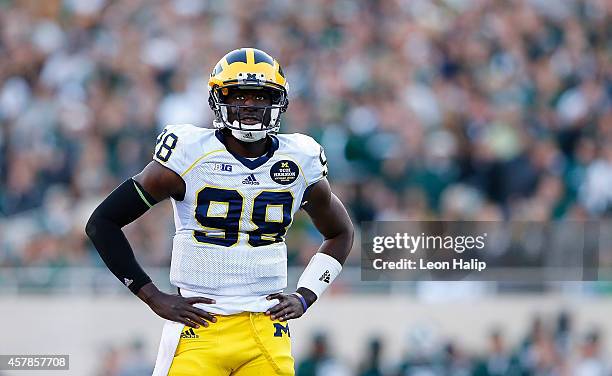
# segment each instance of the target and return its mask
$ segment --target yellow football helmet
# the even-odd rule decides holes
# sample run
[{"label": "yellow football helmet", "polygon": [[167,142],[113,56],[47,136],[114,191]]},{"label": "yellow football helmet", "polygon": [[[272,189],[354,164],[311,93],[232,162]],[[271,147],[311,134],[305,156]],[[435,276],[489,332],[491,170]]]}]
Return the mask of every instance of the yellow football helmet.
[{"label": "yellow football helmet", "polygon": [[[260,139],[268,133],[277,133],[280,126],[280,114],[286,111],[288,104],[288,84],[284,74],[278,62],[265,52],[254,48],[241,48],[230,52],[220,59],[214,68],[208,81],[209,89],[209,105],[216,115],[213,123],[216,128],[230,128],[233,134],[239,134],[244,141],[251,141]],[[246,89],[265,90],[270,94],[273,103],[269,106],[250,106],[232,105],[225,103],[225,99],[232,88]],[[229,122],[228,117],[228,109],[238,113],[239,109],[244,107],[253,108],[264,112],[262,122],[255,128],[241,123],[239,115],[237,121]]]}]

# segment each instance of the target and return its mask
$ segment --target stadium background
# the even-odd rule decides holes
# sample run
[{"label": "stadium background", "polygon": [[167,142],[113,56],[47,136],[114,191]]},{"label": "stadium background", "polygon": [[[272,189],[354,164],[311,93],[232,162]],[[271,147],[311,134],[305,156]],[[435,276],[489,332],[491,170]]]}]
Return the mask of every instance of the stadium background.
[{"label": "stadium background", "polygon": [[[405,0],[373,1],[324,0],[212,1],[4,0],[0,2],[0,331],[0,354],[70,353],[74,375],[137,375],[150,373],[161,330],[161,320],[114,279],[84,235],[84,225],[93,208],[119,183],[138,172],[150,159],[156,135],[165,124],[188,122],[207,127],[211,120],[205,83],[210,70],[221,56],[236,47],[251,46],[267,51],[281,62],[291,85],[289,110],[284,116],[281,131],[311,134],[326,148],[334,192],[345,202],[355,223],[370,220],[472,219],[477,220],[600,220],[608,232],[612,200],[612,81],[612,2],[604,0],[564,1]],[[340,280],[303,320],[291,322],[298,375],[347,375],[493,375],[494,367],[509,361],[527,375],[610,375],[612,286],[605,283],[498,284],[494,283],[364,283],[359,281],[359,245],[355,247]],[[167,272],[173,226],[170,204],[166,201],[126,229],[137,256],[159,285],[169,290]],[[296,219],[288,237],[291,276],[294,280],[321,240],[304,215]],[[327,355],[312,356],[313,340],[321,354],[327,341]]]}]

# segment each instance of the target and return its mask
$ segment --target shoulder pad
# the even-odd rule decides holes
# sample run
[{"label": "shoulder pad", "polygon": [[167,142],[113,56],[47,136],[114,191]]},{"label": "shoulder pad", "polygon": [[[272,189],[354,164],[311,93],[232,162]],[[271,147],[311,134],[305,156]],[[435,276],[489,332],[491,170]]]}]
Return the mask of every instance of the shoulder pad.
[{"label": "shoulder pad", "polygon": [[178,125],[169,125],[165,127],[158,137],[153,155],[153,159],[180,175],[184,172],[203,151],[206,147],[206,136],[211,134],[215,131],[209,129],[197,127],[190,124],[182,124]]}]

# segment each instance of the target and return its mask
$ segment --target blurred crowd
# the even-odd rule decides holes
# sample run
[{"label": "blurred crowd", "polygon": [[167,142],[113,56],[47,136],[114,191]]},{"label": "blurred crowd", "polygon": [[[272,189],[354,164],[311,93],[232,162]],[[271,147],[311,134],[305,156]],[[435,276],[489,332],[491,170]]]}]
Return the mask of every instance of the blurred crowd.
[{"label": "blurred crowd", "polygon": [[[612,2],[604,0],[570,0],[552,3],[545,0],[488,1],[484,0],[394,0],[384,1],[316,0],[305,2],[289,0],[217,1],[195,0],[157,1],[65,0],[1,1],[0,9],[0,266],[45,265],[95,265],[101,262],[82,232],[89,213],[114,187],[149,163],[157,133],[168,123],[188,123],[208,128],[211,122],[206,80],[217,59],[237,47],[252,46],[266,51],[280,61],[291,85],[289,108],[280,131],[309,133],[325,147],[335,192],[347,205],[355,224],[368,220],[432,218],[494,220],[600,219],[609,216],[612,208]],[[143,264],[168,266],[173,226],[169,203],[164,203],[126,230]],[[289,234],[290,263],[299,265],[317,248],[319,237],[301,216]]]},{"label": "blurred crowd", "polygon": [[550,328],[539,318],[534,319],[532,326],[527,334],[517,346],[509,345],[502,331],[496,329],[491,332],[486,350],[480,354],[468,351],[460,345],[451,341],[436,343],[424,328],[420,328],[409,335],[406,352],[402,360],[396,363],[384,357],[384,339],[375,337],[368,343],[360,365],[355,369],[346,366],[333,354],[324,335],[314,337],[310,354],[300,362],[296,369],[296,376],[488,376],[612,376],[612,365],[604,353],[599,331],[595,330],[585,334],[583,338],[577,338],[571,330],[569,315],[561,314],[558,319],[556,327]]},{"label": "blurred crowd", "polygon": [[[612,363],[606,354],[604,339],[595,327],[585,333],[578,333],[573,327],[572,316],[562,311],[556,319],[548,320],[538,316],[534,318],[528,331],[518,343],[512,344],[502,329],[492,329],[483,351],[471,351],[462,344],[436,338],[435,328],[417,327],[407,334],[403,359],[394,359],[386,354],[384,337],[374,337],[366,344],[359,364],[351,365],[337,355],[337,347],[342,344],[320,332],[314,335],[309,349],[304,357],[296,359],[296,376],[612,376]],[[100,361],[98,376],[137,376],[151,374],[154,362],[144,354],[141,342],[136,341],[122,346],[110,347]]]}]

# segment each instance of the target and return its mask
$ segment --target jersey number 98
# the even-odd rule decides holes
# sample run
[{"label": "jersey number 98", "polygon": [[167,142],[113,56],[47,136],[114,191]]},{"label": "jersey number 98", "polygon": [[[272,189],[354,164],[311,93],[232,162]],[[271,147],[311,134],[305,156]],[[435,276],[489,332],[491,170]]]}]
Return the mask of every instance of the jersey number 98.
[{"label": "jersey number 98", "polygon": [[178,141],[178,137],[173,133],[167,133],[167,129],[164,129],[162,133],[158,136],[156,144],[158,146],[155,156],[163,162],[167,162],[171,155],[174,148],[175,148]]},{"label": "jersey number 98", "polygon": [[[195,218],[203,227],[224,231],[221,236],[210,235],[203,231],[194,231],[194,238],[199,242],[230,247],[237,244],[241,218],[243,214],[244,197],[236,190],[211,187],[206,187],[197,193]],[[248,243],[254,247],[264,246],[282,241],[288,227],[291,222],[291,215],[293,203],[293,195],[287,191],[262,191],[254,198],[249,220],[256,226],[256,230],[248,231]],[[271,206],[279,208],[282,214],[282,219],[276,219],[272,220],[267,218],[268,208]],[[210,213],[211,204],[225,209],[219,214]]]}]

